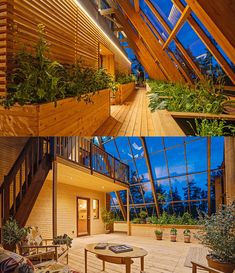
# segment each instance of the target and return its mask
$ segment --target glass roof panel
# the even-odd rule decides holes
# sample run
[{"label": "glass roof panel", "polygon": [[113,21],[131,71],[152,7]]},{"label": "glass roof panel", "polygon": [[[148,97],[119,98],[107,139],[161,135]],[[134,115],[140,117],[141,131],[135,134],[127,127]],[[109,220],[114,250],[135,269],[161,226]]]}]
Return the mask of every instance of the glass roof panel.
[{"label": "glass roof panel", "polygon": [[[166,151],[166,155],[167,157],[169,170],[170,176],[176,176],[184,174],[186,174],[186,163],[185,156],[184,145],[182,145],[180,146]],[[176,160],[177,157],[177,162]]]}]

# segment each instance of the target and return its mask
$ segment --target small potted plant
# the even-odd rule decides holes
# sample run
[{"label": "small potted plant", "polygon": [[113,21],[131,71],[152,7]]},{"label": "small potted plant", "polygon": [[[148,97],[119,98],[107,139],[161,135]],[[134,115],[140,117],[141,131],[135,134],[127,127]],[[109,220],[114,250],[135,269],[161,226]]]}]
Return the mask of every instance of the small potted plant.
[{"label": "small potted plant", "polygon": [[72,243],[73,239],[66,234],[60,236],[58,236],[53,239],[53,244],[56,245],[65,245],[69,248],[73,247],[72,246]]},{"label": "small potted plant", "polygon": [[163,231],[159,230],[155,230],[156,239],[158,240],[162,240],[163,235]]},{"label": "small potted plant", "polygon": [[190,243],[191,237],[191,231],[189,229],[185,229],[187,230],[184,230],[183,235],[184,233],[184,242],[186,243]]},{"label": "small potted plant", "polygon": [[147,214],[147,212],[143,210],[141,210],[139,214],[140,219],[141,219],[140,223],[143,224],[147,223],[146,222]]},{"label": "small potted plant", "polygon": [[209,267],[216,269],[225,273],[233,273],[235,269],[235,207],[235,202],[230,205],[223,206],[214,214],[210,216],[203,214],[199,214],[199,222],[203,227],[195,236],[201,243],[209,249],[209,255],[207,255],[207,259]]},{"label": "small potted plant", "polygon": [[103,223],[105,224],[106,233],[108,234],[112,232],[113,228],[113,224],[115,220],[115,216],[113,212],[111,210],[107,210],[105,207],[102,211],[101,215]]},{"label": "small potted plant", "polygon": [[177,233],[177,229],[176,228],[172,228],[170,232],[171,243],[172,242],[176,242]]},{"label": "small potted plant", "polygon": [[12,218],[9,218],[3,226],[2,230],[3,234],[3,245],[4,249],[11,251],[16,251],[17,245],[18,245],[23,241],[24,241],[26,237],[29,232],[30,228],[23,228],[19,227],[17,221],[11,217]]}]

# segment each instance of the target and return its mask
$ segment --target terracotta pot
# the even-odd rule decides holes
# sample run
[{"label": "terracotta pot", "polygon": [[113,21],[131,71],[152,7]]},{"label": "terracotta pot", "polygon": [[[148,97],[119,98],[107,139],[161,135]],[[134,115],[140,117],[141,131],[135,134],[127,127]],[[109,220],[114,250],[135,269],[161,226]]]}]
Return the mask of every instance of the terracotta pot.
[{"label": "terracotta pot", "polygon": [[156,239],[158,240],[162,240],[163,235],[162,234],[160,235],[156,235]]},{"label": "terracotta pot", "polygon": [[190,243],[191,237],[191,235],[184,235],[184,242],[186,243]]},{"label": "terracotta pot", "polygon": [[223,263],[216,260],[211,257],[211,255],[207,255],[208,266],[215,269],[225,273],[233,273],[233,272],[235,269],[235,263]]},{"label": "terracotta pot", "polygon": [[171,241],[172,242],[176,242],[176,237],[178,236],[174,235],[170,235]]}]

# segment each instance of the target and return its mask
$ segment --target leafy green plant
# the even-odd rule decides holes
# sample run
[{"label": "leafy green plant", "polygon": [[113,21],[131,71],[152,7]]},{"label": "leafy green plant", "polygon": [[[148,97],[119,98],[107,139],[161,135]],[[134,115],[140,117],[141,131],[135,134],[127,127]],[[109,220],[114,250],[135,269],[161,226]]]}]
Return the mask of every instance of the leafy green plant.
[{"label": "leafy green plant", "polygon": [[53,239],[53,244],[56,245],[66,245],[70,248],[72,247],[72,243],[73,239],[66,234],[63,235],[59,236],[58,236]]},{"label": "leafy green plant", "polygon": [[203,227],[196,235],[196,237],[204,246],[209,247],[212,258],[219,260],[221,262],[234,262],[235,244],[235,202],[230,205],[223,206],[214,214],[210,216],[204,213],[204,214],[200,213],[199,218],[200,222]]},{"label": "leafy green plant", "polygon": [[26,237],[30,230],[30,228],[22,228],[20,227],[15,219],[11,217],[12,218],[9,218],[3,226],[2,228],[3,236],[3,243],[8,246],[13,247],[15,248],[17,244],[21,243]]},{"label": "leafy green plant", "polygon": [[34,53],[28,52],[24,49],[14,55],[13,62],[13,69],[8,76],[8,87],[7,85],[8,92],[5,98],[1,98],[1,104],[7,108],[12,106],[17,103],[21,105],[30,104],[37,104],[39,103],[54,102],[56,106],[57,100],[69,97],[77,97],[79,101],[81,99],[87,102],[92,102],[92,97],[97,91],[112,87],[113,80],[112,76],[103,69],[96,70],[92,68],[82,66],[81,61],[74,65],[63,65],[56,61],[49,60],[49,47],[45,37],[45,26],[39,23],[38,28],[39,40],[35,47]]},{"label": "leafy green plant", "polygon": [[132,221],[133,224],[140,224],[141,223],[141,219],[139,218],[134,218]]},{"label": "leafy green plant", "polygon": [[155,231],[155,235],[161,236],[163,233],[163,231],[159,230],[155,230],[154,233]]},{"label": "leafy green plant", "polygon": [[228,97],[222,94],[222,87],[219,89],[214,85],[212,81],[208,79],[207,81],[200,82],[193,87],[191,87],[188,85],[168,83],[156,81],[149,81],[148,83],[151,88],[149,95],[150,99],[150,103],[149,106],[151,111],[160,110],[166,109],[170,111],[183,112],[188,112],[211,113],[218,114],[223,112],[223,104],[228,101]]},{"label": "leafy green plant", "polygon": [[105,208],[103,210],[102,208],[101,217],[104,224],[109,225],[113,224],[115,220],[115,216],[113,212],[114,211],[108,210]]},{"label": "leafy green plant", "polygon": [[139,214],[139,217],[143,220],[145,220],[147,216],[147,212],[143,210],[141,210]]},{"label": "leafy green plant", "polygon": [[184,230],[183,234],[186,236],[188,236],[192,233],[191,232],[189,229],[185,229],[187,230]]},{"label": "leafy green plant", "polygon": [[177,229],[176,228],[172,228],[170,231],[170,234],[173,235],[177,235]]},{"label": "leafy green plant", "polygon": [[132,74],[128,75],[129,74],[120,73],[116,75],[116,82],[119,84],[125,84],[129,83],[134,82],[136,81],[136,77]]},{"label": "leafy green plant", "polygon": [[225,135],[225,130],[228,129],[228,126],[227,126],[225,121],[221,120],[217,120],[199,119],[195,119],[196,132],[194,129],[191,123],[189,122],[188,122],[193,130],[196,136],[221,136]]}]

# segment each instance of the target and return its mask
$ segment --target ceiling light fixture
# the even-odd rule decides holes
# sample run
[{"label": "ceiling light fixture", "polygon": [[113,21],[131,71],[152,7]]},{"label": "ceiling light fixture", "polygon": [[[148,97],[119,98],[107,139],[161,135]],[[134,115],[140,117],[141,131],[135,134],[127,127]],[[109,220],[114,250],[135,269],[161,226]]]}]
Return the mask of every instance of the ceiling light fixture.
[{"label": "ceiling light fixture", "polygon": [[133,64],[131,62],[118,46],[116,44],[108,35],[101,27],[101,26],[97,24],[97,23],[94,19],[89,13],[78,0],[74,0],[79,7],[89,18],[99,29],[113,45],[125,59],[129,64]]}]

